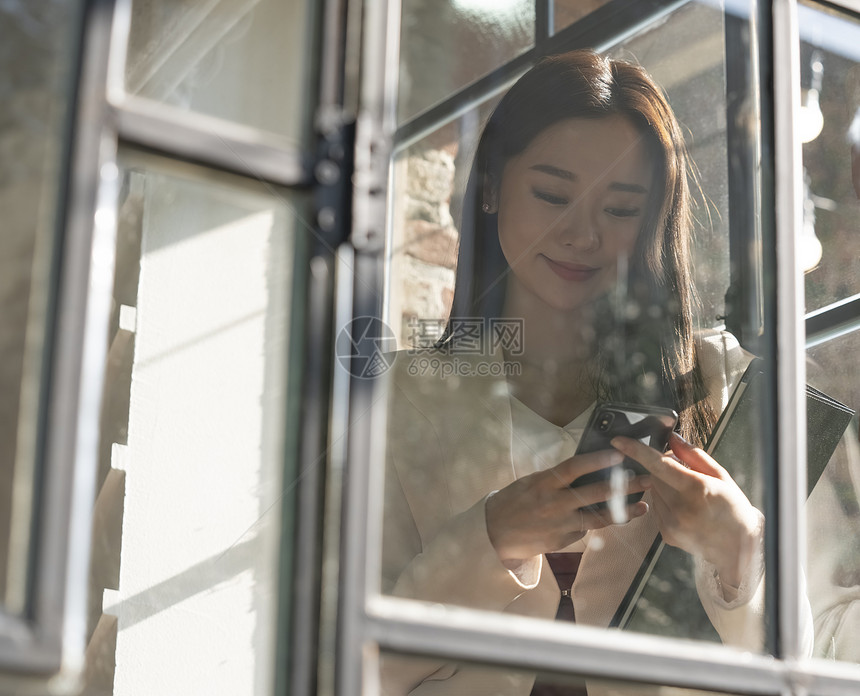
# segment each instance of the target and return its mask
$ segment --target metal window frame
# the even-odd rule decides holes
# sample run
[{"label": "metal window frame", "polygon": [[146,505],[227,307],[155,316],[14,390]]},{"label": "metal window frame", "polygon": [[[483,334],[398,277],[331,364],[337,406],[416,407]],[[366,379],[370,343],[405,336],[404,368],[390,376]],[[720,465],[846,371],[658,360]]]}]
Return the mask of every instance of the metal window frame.
[{"label": "metal window frame", "polygon": [[[774,245],[776,286],[774,290],[776,331],[775,362],[776,449],[778,468],[776,475],[777,528],[768,554],[777,573],[769,584],[770,594],[777,603],[775,655],[792,662],[803,658],[800,636],[803,592],[800,581],[800,569],[805,567],[805,522],[803,514],[806,462],[806,416],[803,389],[806,382],[802,317],[804,304],[803,274],[795,247],[795,241],[802,226],[802,188],[800,142],[796,136],[794,116],[799,110],[799,36],[796,17],[796,6],[794,0],[773,0],[772,64],[764,67],[773,80],[773,115],[767,114],[763,118],[773,118],[774,148]],[[769,204],[766,195],[762,201],[763,206]],[[788,70],[776,70],[776,66],[788,67]]]},{"label": "metal window frame", "polygon": [[[370,439],[371,428],[385,419],[384,406],[372,386],[351,380],[351,412],[370,413],[368,422],[352,429],[349,446],[349,485],[345,491],[341,573],[341,632],[338,696],[377,692],[380,651],[451,658],[486,664],[747,693],[848,695],[856,692],[860,677],[856,666],[804,660],[800,638],[802,588],[800,582],[804,546],[803,499],[800,485],[805,467],[804,345],[802,315],[802,276],[793,246],[801,216],[801,188],[797,142],[794,136],[794,108],[799,102],[796,0],[772,0],[753,4],[758,65],[751,67],[761,89],[763,141],[761,159],[765,172],[760,205],[775,212],[763,220],[763,236],[773,281],[764,310],[774,329],[765,348],[777,365],[771,386],[778,407],[773,417],[771,460],[766,478],[775,490],[766,539],[769,559],[768,594],[773,626],[767,641],[773,656],[744,654],[730,648],[580,627],[559,626],[532,619],[438,606],[380,596],[377,572],[381,534],[379,471],[379,442]],[[527,53],[407,122],[376,146],[389,153],[462,109],[488,93],[532,58]],[[364,15],[363,67],[377,76],[363,94],[364,104],[381,105],[393,97],[383,91],[386,71],[396,70],[398,55],[379,56],[398,8],[393,0]],[[354,310],[369,304],[355,301]],[[385,110],[376,112],[381,125]]]},{"label": "metal window frame", "polygon": [[[81,0],[76,32],[79,36],[78,77],[67,135],[70,153],[65,162],[57,222],[56,283],[46,350],[49,362],[41,399],[40,432],[44,440],[44,456],[40,458],[27,615],[0,614],[0,686],[19,692],[42,692],[50,680],[51,693],[78,689],[85,662],[90,539],[99,439],[99,420],[107,351],[107,335],[113,291],[119,176],[117,156],[120,146],[157,153],[177,162],[188,162],[279,187],[319,191],[321,200],[338,199],[348,178],[341,172],[339,189],[330,165],[321,177],[318,164],[337,165],[337,147],[351,151],[351,143],[339,143],[319,125],[320,136],[331,148],[317,148],[310,133],[304,149],[274,134],[196,114],[125,94],[122,86],[131,20],[131,0]],[[306,612],[292,612],[293,625],[278,627],[276,649],[290,658],[277,669],[276,690],[310,694],[316,659],[315,650],[292,651],[291,636],[313,634],[317,629],[318,577],[321,511],[310,503],[322,490],[321,476],[300,476],[293,496],[303,504],[294,517],[283,521],[285,531],[295,530],[295,564],[281,564],[307,592]],[[324,359],[305,375],[298,470],[319,470],[324,451],[329,399],[328,375]],[[326,51],[320,73],[309,74],[308,102],[322,122],[332,124],[332,114],[344,121],[344,57],[337,50]],[[306,285],[308,302],[303,315],[330,312],[334,279],[312,263]],[[339,215],[323,228],[313,229],[317,259],[331,258],[349,227],[349,215]],[[330,327],[326,321],[307,334],[303,354],[321,356],[334,354]],[[308,2],[312,60],[321,53],[322,11],[316,2]],[[336,35],[343,0],[327,0],[325,11],[328,42]],[[280,597],[279,616],[283,621],[293,597]]]},{"label": "metal window frame", "polygon": [[[274,185],[289,187],[306,187],[314,182],[313,166],[315,162],[302,148],[283,136],[204,114],[185,111],[160,102],[130,94],[125,89],[125,67],[132,21],[132,0],[115,0],[106,93],[111,112],[109,120],[119,139],[123,142],[155,150],[167,155],[261,180]],[[315,12],[311,4],[309,14]]]},{"label": "metal window frame", "polygon": [[280,595],[275,649],[279,656],[274,692],[308,696],[317,692],[319,650],[330,641],[328,628],[320,622],[327,608],[322,604],[324,497],[327,484],[322,465],[327,457],[327,425],[331,410],[332,366],[325,358],[334,355],[335,252],[350,231],[349,184],[353,146],[350,123],[354,118],[347,77],[355,47],[349,31],[348,0],[327,0],[323,3],[307,2],[311,52],[318,67],[309,77],[308,101],[314,108],[306,145],[297,145],[280,135],[198,113],[189,113],[162,103],[128,94],[124,88],[124,68],[128,45],[133,0],[116,0],[106,96],[115,139],[123,146],[153,151],[172,160],[183,161],[295,191],[313,190],[317,215],[308,252],[309,267],[304,272],[305,303],[301,311],[306,329],[301,338],[293,338],[294,356],[301,354],[303,370],[292,377],[300,381],[302,412],[293,411],[301,423],[290,426],[296,460],[292,469],[297,481],[285,498],[294,505],[284,505],[282,530],[291,537],[283,539],[279,572],[290,575],[292,592]]},{"label": "metal window frame", "polygon": [[[758,180],[758,169],[761,156],[758,134],[750,125],[756,118],[759,105],[750,102],[750,86],[759,76],[755,40],[749,20],[727,11],[725,15],[725,38],[727,49],[745,47],[745,51],[737,50],[727,53],[726,73],[727,113],[727,146],[731,155],[728,159],[728,194],[729,198],[728,225],[730,262],[729,283],[725,296],[725,326],[739,341],[742,346],[754,353],[759,351],[760,331],[763,323],[761,302],[762,290],[761,263],[761,230],[759,214],[761,192]],[[733,205],[733,201],[752,198],[750,205]]]},{"label": "metal window frame", "polygon": [[38,689],[49,678],[61,689],[75,688],[83,663],[90,529],[104,364],[107,350],[105,335],[112,292],[115,204],[109,193],[116,190],[116,171],[112,164],[112,143],[101,136],[100,126],[107,38],[110,27],[109,9],[103,2],[80,2],[75,12],[76,54],[72,62],[80,77],[76,89],[72,89],[58,203],[46,339],[44,347],[45,372],[40,386],[38,436],[42,446],[37,453],[28,591],[22,616],[4,614],[0,623],[0,665],[3,683],[11,683],[16,690]]},{"label": "metal window frame", "polygon": [[860,329],[860,293],[809,313],[805,316],[806,344],[807,348],[819,345]]}]

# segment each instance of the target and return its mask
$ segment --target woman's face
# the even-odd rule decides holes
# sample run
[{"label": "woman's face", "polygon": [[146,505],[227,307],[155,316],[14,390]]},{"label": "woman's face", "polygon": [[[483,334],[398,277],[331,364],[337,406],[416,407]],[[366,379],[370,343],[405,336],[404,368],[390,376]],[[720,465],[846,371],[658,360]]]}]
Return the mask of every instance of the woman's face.
[{"label": "woman's face", "polygon": [[512,272],[508,279],[507,292],[517,307],[533,306],[534,302],[564,312],[581,309],[612,289],[617,281],[619,264],[626,262],[633,250],[653,187],[652,169],[641,134],[626,117],[614,115],[598,119],[573,118],[558,122],[540,133],[521,154],[508,161],[503,171],[498,193],[498,228],[501,247]]}]

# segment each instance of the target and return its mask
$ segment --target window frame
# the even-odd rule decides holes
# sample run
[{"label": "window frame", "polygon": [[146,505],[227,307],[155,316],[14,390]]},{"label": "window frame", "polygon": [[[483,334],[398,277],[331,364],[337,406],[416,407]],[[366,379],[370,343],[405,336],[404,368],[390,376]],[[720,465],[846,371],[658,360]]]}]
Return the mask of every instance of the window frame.
[{"label": "window frame", "polygon": [[289,394],[300,392],[301,410],[296,403],[287,404],[288,432],[285,448],[285,488],[281,501],[282,510],[279,573],[281,583],[274,650],[278,656],[273,693],[312,694],[317,678],[321,604],[320,582],[325,478],[319,463],[326,460],[332,366],[325,356],[334,356],[333,311],[336,251],[347,238],[350,227],[348,173],[353,152],[348,91],[345,78],[349,53],[343,0],[305,1],[308,17],[310,74],[306,75],[307,123],[299,146],[277,134],[203,114],[186,111],[125,92],[125,65],[131,28],[133,0],[103,0],[113,6],[105,96],[104,136],[119,146],[148,151],[177,162],[187,162],[292,191],[311,192],[315,217],[306,227],[309,266],[294,283],[293,297],[305,299],[294,304],[296,318],[289,320],[295,333],[290,336]]},{"label": "window frame", "polygon": [[[793,245],[803,214],[799,142],[794,136],[794,115],[799,104],[799,38],[794,0],[771,0],[753,5],[753,52],[759,63],[751,66],[751,78],[759,83],[762,130],[760,161],[763,173],[760,195],[764,277],[774,279],[763,306],[742,320],[752,325],[759,310],[775,330],[760,351],[777,365],[769,385],[776,407],[768,438],[773,455],[764,475],[773,491],[766,534],[768,614],[774,618],[766,643],[773,656],[744,654],[731,648],[579,627],[574,631],[529,618],[502,616],[458,608],[439,609],[379,594],[380,519],[372,511],[381,509],[381,473],[369,462],[380,462],[381,445],[369,437],[372,427],[384,432],[385,402],[366,382],[350,381],[350,411],[364,415],[362,426],[351,429],[343,517],[344,538],[341,543],[340,623],[337,696],[354,696],[377,689],[380,650],[478,661],[485,664],[748,693],[847,694],[857,692],[860,674],[855,666],[803,660],[800,641],[802,587],[799,569],[803,567],[805,543],[802,485],[805,480],[805,350],[802,275]],[[451,115],[521,70],[538,49],[532,49],[396,129],[393,124],[398,47],[391,33],[400,34],[399,1],[387,0],[365,10],[362,40],[362,66],[366,70],[359,124],[383,139],[372,142],[377,158],[381,146],[389,156],[399,144],[416,139],[447,113]],[[356,224],[363,206],[379,205],[372,191],[356,187]],[[381,284],[371,268],[354,278],[354,287]],[[378,164],[358,173],[385,185],[384,171]],[[370,143],[358,141],[356,161],[371,162]],[[359,235],[354,241],[357,254],[379,254],[378,247],[367,247]],[[552,23],[548,3],[538,0],[536,18]],[[354,316],[373,308],[366,297],[354,303]],[[538,28],[536,39],[552,43],[551,31]],[[856,11],[857,0],[833,3]],[[671,8],[682,3],[649,3]]]},{"label": "window frame", "polygon": [[115,191],[116,172],[103,158],[105,144],[100,142],[99,120],[87,118],[98,114],[106,55],[102,41],[109,24],[91,3],[77,2],[73,10],[70,86],[55,218],[45,344],[42,349],[44,372],[39,386],[36,451],[31,518],[30,555],[22,614],[11,614],[4,610],[0,622],[0,667],[13,683],[40,684],[59,674],[67,674],[70,686],[83,665],[91,514],[104,364],[107,352],[103,334],[109,315],[114,256],[111,191]]},{"label": "window frame", "polygon": [[[24,679],[43,679],[65,669],[70,675],[82,668],[91,515],[105,351],[104,332],[109,314],[117,200],[116,153],[122,144],[299,190],[314,187],[321,208],[334,213],[334,225],[315,229],[321,273],[309,275],[307,312],[318,319],[306,336],[305,356],[316,356],[302,389],[310,405],[303,416],[299,465],[303,471],[328,456],[330,472],[343,471],[343,510],[334,507],[326,532],[342,550],[324,552],[340,564],[337,597],[323,597],[323,641],[337,622],[335,691],[344,696],[374,690],[379,649],[471,659],[492,664],[755,693],[856,694],[860,673],[854,665],[801,661],[798,637],[804,533],[800,480],[805,480],[804,349],[808,342],[860,323],[860,308],[856,296],[803,317],[803,286],[794,251],[802,198],[793,116],[799,101],[796,8],[794,0],[760,2],[755,36],[760,63],[752,78],[774,89],[762,96],[765,139],[762,160],[775,176],[762,190],[762,209],[774,209],[774,219],[764,225],[776,286],[772,311],[777,329],[770,351],[778,366],[771,389],[778,394],[773,443],[780,464],[769,476],[778,493],[768,530],[770,602],[777,630],[769,639],[775,657],[750,655],[727,648],[580,627],[575,631],[536,620],[461,610],[441,613],[408,601],[378,596],[379,529],[370,511],[379,509],[380,473],[368,463],[379,460],[381,444],[370,436],[386,416],[372,383],[346,378],[333,367],[333,327],[381,309],[386,188],[393,144],[415,137],[445,113],[438,104],[398,129],[394,118],[400,17],[398,0],[325,0],[323,45],[312,47],[320,56],[316,143],[298,148],[257,130],[178,110],[125,94],[121,85],[131,14],[131,0],[82,0],[80,81],[70,134],[75,145],[64,167],[64,198],[58,222],[63,244],[52,326],[50,381],[45,386],[41,426],[45,439],[32,586],[32,610],[28,622],[3,616],[0,666]],[[290,635],[316,635],[319,619],[316,589],[320,572],[333,583],[333,573],[318,569],[322,543],[321,478],[299,478],[293,579],[313,598],[280,627],[278,649],[289,654],[290,674],[282,673],[277,689],[298,694],[315,693],[319,667],[315,650],[290,649]],[[536,47],[457,93],[463,104],[493,90],[545,50],[580,40],[596,43],[592,19],[554,35],[550,0],[536,0]],[[615,1],[607,11],[629,18],[639,13],[670,11],[688,0]],[[353,414],[363,414],[341,443],[326,442],[332,418],[351,423]],[[320,180],[318,163],[331,161],[340,171],[340,183]],[[860,0],[831,0],[828,5],[860,14]],[[351,228],[351,246],[338,248]],[[355,164],[342,159],[344,151],[355,154]]]},{"label": "window frame", "polygon": [[[72,85],[57,217],[48,336],[45,349],[48,366],[40,397],[39,434],[45,443],[36,464],[37,474],[27,607],[23,618],[0,611],[0,682],[10,684],[61,692],[79,689],[86,661],[90,547],[99,453],[100,418],[113,287],[119,192],[118,150],[124,148],[153,152],[173,162],[190,163],[295,191],[313,191],[319,206],[337,204],[326,225],[308,226],[313,270],[302,275],[301,329],[289,340],[296,346],[290,366],[301,379],[302,412],[289,411],[300,427],[292,424],[285,450],[297,453],[296,460],[284,462],[295,483],[286,491],[279,570],[302,595],[297,598],[284,591],[279,598],[276,652],[284,657],[275,676],[276,693],[303,693],[314,678],[316,650],[302,650],[293,636],[315,635],[318,628],[322,474],[318,463],[325,458],[330,368],[326,360],[305,357],[333,355],[331,321],[334,253],[349,231],[348,205],[344,204],[347,176],[331,177],[332,165],[340,174],[352,146],[338,141],[344,118],[343,56],[336,39],[340,0],[307,3],[310,34],[307,83],[307,133],[301,146],[260,130],[181,110],[124,93],[123,77],[131,23],[132,0],[78,0],[73,31],[78,45],[70,75]],[[321,47],[324,13],[327,19],[326,52]],[[320,177],[319,163],[330,165],[327,177]],[[312,325],[310,315],[324,319]]]}]

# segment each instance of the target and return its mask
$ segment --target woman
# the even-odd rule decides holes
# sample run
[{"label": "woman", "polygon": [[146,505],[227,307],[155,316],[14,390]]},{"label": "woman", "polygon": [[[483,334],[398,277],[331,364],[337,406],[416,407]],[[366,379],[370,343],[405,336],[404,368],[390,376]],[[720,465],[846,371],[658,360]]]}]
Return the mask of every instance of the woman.
[{"label": "woman", "polygon": [[[542,60],[512,87],[491,116],[479,143],[465,194],[455,298],[447,332],[432,354],[441,361],[458,361],[457,378],[415,374],[414,357],[397,357],[390,408],[383,553],[383,591],[406,597],[553,619],[562,592],[546,561],[559,551],[583,553],[571,592],[576,622],[606,627],[657,532],[698,559],[696,580],[701,602],[724,642],[761,649],[763,518],[721,466],[699,449],[747,358],[730,336],[714,332],[694,338],[689,251],[690,221],[686,155],[680,128],[660,89],[641,68],[583,50]],[[668,405],[681,415],[669,456],[624,437],[612,442],[617,451],[574,456],[578,438],[596,400]],[[532,684],[500,675],[503,684],[493,684],[473,667],[397,665],[383,679],[391,693],[529,693]],[[506,379],[482,377],[479,363],[488,356],[465,356],[457,348],[468,339],[458,328],[463,317],[522,322],[522,350],[495,350],[489,360],[504,361]],[[614,524],[609,510],[592,507],[611,496],[607,483],[569,488],[580,475],[620,462],[623,454],[640,462],[650,474],[629,479],[627,492],[647,492],[642,500],[627,506],[627,524]]]}]

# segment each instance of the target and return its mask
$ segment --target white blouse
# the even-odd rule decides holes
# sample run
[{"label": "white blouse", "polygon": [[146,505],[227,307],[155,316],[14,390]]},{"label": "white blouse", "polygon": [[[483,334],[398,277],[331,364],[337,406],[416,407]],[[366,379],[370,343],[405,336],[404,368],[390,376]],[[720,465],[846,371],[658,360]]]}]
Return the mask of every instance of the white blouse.
[{"label": "white blouse", "polygon": [[[574,455],[578,446],[588,420],[594,408],[594,403],[564,427],[558,426],[546,420],[510,393],[512,425],[511,432],[511,450],[514,474],[517,479],[551,468]],[[587,536],[559,551],[570,552],[581,552],[585,550],[588,540]]]}]

